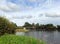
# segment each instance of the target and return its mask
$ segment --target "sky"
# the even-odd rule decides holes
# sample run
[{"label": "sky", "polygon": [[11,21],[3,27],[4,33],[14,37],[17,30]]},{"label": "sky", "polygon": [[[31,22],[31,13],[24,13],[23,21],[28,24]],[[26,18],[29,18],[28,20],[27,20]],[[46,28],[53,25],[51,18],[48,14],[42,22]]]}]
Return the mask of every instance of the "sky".
[{"label": "sky", "polygon": [[60,25],[60,20],[59,22],[60,18],[60,0],[0,0],[0,16],[5,16],[6,17],[11,21],[15,23],[19,26],[25,25],[23,24],[26,22],[33,23],[46,24],[50,24],[48,23],[56,25]]}]

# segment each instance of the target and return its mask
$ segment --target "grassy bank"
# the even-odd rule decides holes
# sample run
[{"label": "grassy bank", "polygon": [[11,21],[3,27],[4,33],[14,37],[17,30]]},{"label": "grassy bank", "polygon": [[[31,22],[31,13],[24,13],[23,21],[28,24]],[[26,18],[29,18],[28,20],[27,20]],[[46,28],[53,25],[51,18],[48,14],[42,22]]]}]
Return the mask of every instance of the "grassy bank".
[{"label": "grassy bank", "polygon": [[0,44],[47,44],[42,41],[37,40],[31,37],[23,36],[11,35],[6,35],[8,34],[1,36],[0,39]]}]

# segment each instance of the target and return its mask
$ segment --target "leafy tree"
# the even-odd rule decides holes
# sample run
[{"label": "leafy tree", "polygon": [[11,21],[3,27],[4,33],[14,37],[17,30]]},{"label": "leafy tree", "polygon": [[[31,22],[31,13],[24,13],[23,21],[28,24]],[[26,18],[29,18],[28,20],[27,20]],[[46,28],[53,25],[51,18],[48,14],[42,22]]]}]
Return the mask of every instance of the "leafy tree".
[{"label": "leafy tree", "polygon": [[43,31],[47,30],[45,29],[45,25],[41,24],[39,29],[42,31]]},{"label": "leafy tree", "polygon": [[36,29],[39,29],[40,27],[38,22],[36,25]]},{"label": "leafy tree", "polygon": [[30,23],[26,22],[25,21],[24,27],[31,27],[32,25]]},{"label": "leafy tree", "polygon": [[[27,22],[25,22],[24,27],[27,27],[27,29],[37,30],[38,31],[53,31],[58,30],[55,28],[57,27],[52,24],[48,24],[44,25],[43,23],[43,25],[39,25],[39,23],[35,24],[33,23],[31,24]],[[60,27],[60,26],[57,26],[59,31]],[[30,27],[30,28],[29,29],[29,27]]]},{"label": "leafy tree", "polygon": [[56,30],[56,27],[52,24],[47,24],[46,23],[45,28],[47,31],[52,31]]},{"label": "leafy tree", "polygon": [[60,25],[57,25],[57,30],[60,31]]},{"label": "leafy tree", "polygon": [[35,24],[33,23],[32,23],[32,28],[34,26],[35,28]]},{"label": "leafy tree", "polygon": [[6,18],[4,17],[0,17],[0,35],[7,33],[13,34],[14,32],[15,34],[15,30],[17,25],[15,23],[11,22]]}]

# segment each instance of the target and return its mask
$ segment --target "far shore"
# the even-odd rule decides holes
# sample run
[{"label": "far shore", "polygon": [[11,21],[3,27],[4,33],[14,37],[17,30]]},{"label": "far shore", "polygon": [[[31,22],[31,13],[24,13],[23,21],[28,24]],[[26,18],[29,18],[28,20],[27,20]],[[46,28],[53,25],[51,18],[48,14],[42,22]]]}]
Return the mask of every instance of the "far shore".
[{"label": "far shore", "polygon": [[25,29],[17,29],[14,31],[19,32],[29,32],[29,30]]}]

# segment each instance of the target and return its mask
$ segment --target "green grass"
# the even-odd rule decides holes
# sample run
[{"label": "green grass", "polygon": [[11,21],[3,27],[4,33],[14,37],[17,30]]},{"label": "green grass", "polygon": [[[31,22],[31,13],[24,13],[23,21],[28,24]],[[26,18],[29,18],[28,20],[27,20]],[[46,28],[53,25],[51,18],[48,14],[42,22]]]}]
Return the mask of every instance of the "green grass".
[{"label": "green grass", "polygon": [[7,34],[0,37],[0,44],[46,44],[46,43],[40,40],[40,41],[31,37],[26,36],[22,36],[12,35]]}]

